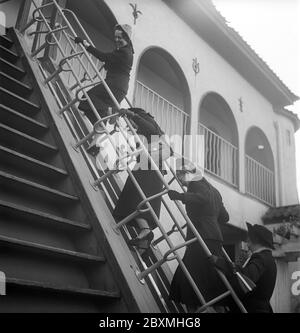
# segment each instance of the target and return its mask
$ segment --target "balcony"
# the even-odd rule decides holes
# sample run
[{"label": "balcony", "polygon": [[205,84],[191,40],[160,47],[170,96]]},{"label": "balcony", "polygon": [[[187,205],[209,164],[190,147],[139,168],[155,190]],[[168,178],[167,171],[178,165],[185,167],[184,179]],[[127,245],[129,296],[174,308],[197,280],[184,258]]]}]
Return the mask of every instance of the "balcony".
[{"label": "balcony", "polygon": [[261,201],[270,206],[275,206],[276,203],[275,198],[275,182],[274,159],[271,146],[266,136],[261,129],[252,126],[247,133],[245,143],[245,192],[249,195]]},{"label": "balcony", "polygon": [[238,148],[220,136],[215,133],[211,130],[203,125],[199,123],[198,126],[198,133],[204,135],[205,149],[205,153],[204,166],[205,170],[223,180],[233,186],[238,188]]},{"label": "balcony", "polygon": [[267,205],[275,206],[275,179],[274,172],[263,165],[254,159],[247,155],[245,157],[245,172],[246,182],[245,187],[246,193],[267,204]]},{"label": "balcony", "polygon": [[169,136],[178,135],[182,138],[188,131],[188,123],[189,115],[181,109],[176,106],[165,98],[160,95],[156,92],[148,87],[140,81],[137,81],[135,93],[134,104],[137,107],[143,108],[152,114],[158,122],[164,132]]}]

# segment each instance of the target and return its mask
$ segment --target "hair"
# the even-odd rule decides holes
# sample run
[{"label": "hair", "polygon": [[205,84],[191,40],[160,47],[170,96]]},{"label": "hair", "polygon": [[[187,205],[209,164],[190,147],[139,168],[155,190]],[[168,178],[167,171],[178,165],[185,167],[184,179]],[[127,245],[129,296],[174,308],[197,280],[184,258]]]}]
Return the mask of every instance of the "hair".
[{"label": "hair", "polygon": [[127,33],[119,26],[118,25],[115,29],[115,31],[120,31],[122,34],[122,36],[124,39],[128,44],[131,48],[133,54],[134,54],[134,50],[133,47],[132,42]]}]

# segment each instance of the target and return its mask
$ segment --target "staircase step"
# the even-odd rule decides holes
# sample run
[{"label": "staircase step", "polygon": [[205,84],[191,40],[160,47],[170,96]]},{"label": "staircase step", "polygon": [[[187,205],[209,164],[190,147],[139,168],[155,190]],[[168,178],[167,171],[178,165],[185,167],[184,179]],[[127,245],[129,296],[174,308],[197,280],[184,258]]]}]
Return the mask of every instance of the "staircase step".
[{"label": "staircase step", "polygon": [[12,47],[14,43],[8,36],[4,35],[0,35],[0,45],[1,45],[7,48],[11,48]]},{"label": "staircase step", "polygon": [[25,192],[25,193],[29,191],[31,197],[35,195],[41,200],[45,199],[50,202],[57,202],[61,204],[61,205],[73,203],[77,203],[80,199],[78,197],[56,190],[47,186],[41,185],[35,182],[30,181],[10,174],[2,171],[0,171],[0,176],[1,192],[3,191],[8,193],[10,191],[16,192],[16,194],[20,194],[21,192]]},{"label": "staircase step", "polygon": [[0,44],[0,57],[1,57],[11,63],[16,63],[20,56],[13,51],[7,48]]},{"label": "staircase step", "polygon": [[[48,283],[43,283],[36,281],[22,280],[24,279],[7,278],[6,281],[8,290],[12,286],[16,286],[28,289],[34,289],[39,291],[44,294],[46,292],[64,294],[68,295],[72,295],[76,297],[102,298],[115,299],[120,299],[120,293],[116,291],[94,290],[95,289],[80,288],[62,287],[57,285],[53,285]],[[9,293],[6,294],[9,295]]]},{"label": "staircase step", "polygon": [[7,236],[0,235],[0,248],[11,248],[29,252],[34,253],[38,255],[42,255],[54,257],[58,259],[72,261],[70,262],[87,263],[102,263],[106,261],[104,257],[92,255],[84,253],[67,250],[59,248],[31,242],[26,241],[10,237],[5,237]]},{"label": "staircase step", "polygon": [[0,86],[12,92],[14,92],[18,94],[19,96],[26,97],[31,94],[33,89],[30,85],[22,83],[21,81],[17,80],[9,75],[3,72],[0,72]]},{"label": "staircase step", "polygon": [[7,90],[2,87],[0,87],[0,97],[1,103],[9,107],[12,107],[18,111],[19,109],[22,110],[26,110],[27,115],[34,115],[40,111],[40,106],[25,99],[20,96],[13,93],[8,90]]},{"label": "staircase step", "polygon": [[0,123],[32,136],[37,137],[43,136],[48,130],[48,126],[17,111],[7,106],[0,104]]},{"label": "staircase step", "polygon": [[11,63],[0,57],[0,65],[1,71],[2,71],[16,79],[20,80],[25,76],[26,72],[21,68]]},{"label": "staircase step", "polygon": [[17,151],[24,154],[40,160],[45,161],[51,160],[54,154],[56,154],[58,150],[57,147],[54,146],[32,137],[5,125],[0,124],[0,142],[6,147]]},{"label": "staircase step", "polygon": [[67,219],[51,214],[46,213],[35,209],[31,209],[27,207],[13,203],[2,200],[0,200],[0,212],[2,217],[6,216],[28,222],[33,223],[43,224],[54,228],[61,229],[65,230],[69,232],[82,232],[86,231],[91,230],[91,226],[80,222]]},{"label": "staircase step", "polygon": [[23,177],[23,176],[30,180],[37,181],[45,185],[54,186],[54,184],[58,184],[64,180],[69,175],[65,170],[61,169],[40,161],[19,153],[7,148],[0,145],[0,170],[5,171],[12,173],[17,176]]}]

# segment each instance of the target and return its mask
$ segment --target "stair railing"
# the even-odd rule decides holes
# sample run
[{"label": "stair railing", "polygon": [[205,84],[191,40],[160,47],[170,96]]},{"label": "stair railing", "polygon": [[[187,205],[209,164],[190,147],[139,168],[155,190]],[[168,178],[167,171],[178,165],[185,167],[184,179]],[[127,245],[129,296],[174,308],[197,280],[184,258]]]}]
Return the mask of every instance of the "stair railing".
[{"label": "stair railing", "polygon": [[[174,246],[164,227],[155,213],[150,203],[154,197],[166,195],[170,187],[139,136],[137,134],[130,121],[124,116],[126,128],[118,117],[116,122],[123,137],[127,142],[127,128],[131,131],[140,147],[146,155],[151,165],[151,168],[156,171],[157,175],[165,187],[162,192],[147,198],[145,194],[135,178],[130,168],[124,162],[124,156],[119,156],[120,165],[126,170],[142,199],[142,201],[133,216],[135,216],[144,211],[141,207],[145,205],[155,221],[170,249],[159,263],[155,263],[139,274],[139,278],[142,279],[150,274],[164,263],[170,260],[176,259],[198,298],[202,304],[200,311],[204,311],[208,306],[212,305],[231,294],[236,303],[242,312],[246,312],[245,308],[237,296],[224,274],[219,269],[217,272],[228,291],[207,303],[181,258],[178,252],[178,249],[185,247],[194,242],[198,242],[209,258],[212,254],[186,213],[181,203],[177,201],[174,202],[177,209],[194,235],[193,239],[176,246]],[[102,83],[118,111],[120,109],[120,105],[99,72],[97,67],[84,47],[80,45],[82,51],[67,55],[64,51],[56,36],[56,32],[68,29],[76,37],[75,31],[66,17],[63,10],[55,0],[50,1],[46,6],[52,5],[60,16],[65,25],[52,29],[42,11],[45,6],[37,6],[34,0],[31,0],[35,7],[35,12],[39,13],[38,21],[42,20],[48,31],[36,31],[35,34],[46,34],[45,42],[38,49],[33,52],[34,57],[48,45],[55,45],[61,53],[63,57],[63,63],[67,65],[67,70],[73,74],[75,80],[79,87],[74,98],[59,111],[59,115],[63,113],[80,101],[79,93],[82,92],[98,120],[93,128],[94,134],[97,130],[97,126],[101,125],[108,140],[109,140],[117,155],[120,153],[114,141],[111,136],[104,119],[99,116],[96,109],[86,91],[87,87],[83,85],[72,65],[70,59],[74,58],[78,59],[80,64],[89,77],[91,82],[88,86],[93,86],[99,82]],[[96,74],[97,83],[91,76],[80,57],[84,54]],[[127,224],[132,217],[127,217],[114,226],[117,232],[121,227]],[[75,147],[83,146],[89,139],[92,134],[88,134],[86,137],[76,142]],[[134,154],[139,153],[137,149],[129,145],[130,153]],[[34,16],[30,23],[26,25],[24,31],[37,20]],[[175,223],[176,219],[169,208],[168,212]],[[55,78],[51,76],[51,79],[47,78],[45,83],[49,83]],[[96,181],[98,186],[106,177]],[[56,76],[62,72],[62,65],[57,72]],[[178,223],[177,227],[183,235],[184,233]],[[118,112],[109,117],[118,116]],[[168,258],[169,254],[173,254],[173,258]],[[163,197],[163,203],[167,206]],[[48,36],[51,36],[51,42]]]}]

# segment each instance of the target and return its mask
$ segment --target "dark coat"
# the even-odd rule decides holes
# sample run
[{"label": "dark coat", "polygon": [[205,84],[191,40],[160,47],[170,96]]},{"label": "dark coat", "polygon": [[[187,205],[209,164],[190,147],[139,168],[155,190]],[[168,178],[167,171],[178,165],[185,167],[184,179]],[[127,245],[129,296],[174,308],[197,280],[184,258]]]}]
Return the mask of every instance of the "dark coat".
[{"label": "dark coat", "polygon": [[273,311],[270,304],[270,299],[273,293],[276,281],[277,270],[275,261],[272,255],[271,250],[265,250],[253,254],[248,262],[245,267],[241,269],[242,273],[249,277],[256,285],[255,289],[251,292],[246,295],[242,300],[243,303],[248,312],[253,313],[272,313]]},{"label": "dark coat", "polygon": [[[127,93],[129,80],[133,61],[133,51],[131,45],[127,45],[108,53],[104,53],[90,45],[86,50],[97,58],[105,63],[104,67],[107,71],[105,81],[111,90],[116,99],[119,103],[124,99]],[[100,82],[98,85],[88,91],[88,94],[101,117],[105,117],[107,114],[108,107],[114,107],[114,103],[103,85]],[[84,100],[78,105],[79,109],[84,111],[86,115],[92,123],[96,123],[97,119],[90,107],[88,102]]]},{"label": "dark coat", "polygon": [[114,87],[126,93],[128,89],[128,84],[133,61],[133,52],[132,48],[129,44],[125,46],[108,53],[102,52],[92,46],[87,47],[87,51],[101,61],[105,63],[104,66],[107,72],[105,81],[110,88]]},{"label": "dark coat", "polygon": [[[218,190],[214,187],[204,178],[199,181],[194,181],[189,183],[187,191],[184,195],[184,200],[183,202],[186,206],[186,212],[189,217],[204,240],[205,239],[223,241],[222,234],[219,223],[225,223],[229,221],[229,216],[223,204],[221,195]],[[188,230],[187,237],[189,239],[194,236]]]},{"label": "dark coat", "polygon": [[[190,182],[187,191],[184,195],[184,200],[183,202],[186,206],[186,211],[191,220],[212,253],[218,256],[222,256],[222,242],[223,238],[220,230],[219,223],[225,223],[229,220],[229,216],[223,204],[220,193],[203,177],[200,181]],[[226,291],[226,289],[213,266],[209,262],[207,256],[198,242],[196,242],[187,247],[183,260],[184,263],[206,301],[208,301]],[[179,265],[172,280],[170,291],[170,298],[177,302],[181,302],[187,305],[194,306],[199,306],[201,303],[184,274]],[[187,239],[193,238],[194,236],[189,227],[187,230]]]},{"label": "dark coat", "polygon": [[[113,213],[114,216],[118,222],[123,219],[135,211],[138,205],[143,199],[136,188],[130,177],[128,177]],[[147,198],[163,191],[163,184],[156,171],[151,169],[145,170],[135,167],[132,172]],[[142,115],[143,110],[135,108],[131,108],[130,110],[135,113],[132,119],[137,126],[136,132],[140,135],[143,135],[148,141],[151,139],[151,135],[159,136],[163,133],[159,127],[154,121],[153,117],[147,114]],[[146,219],[151,229],[158,227],[150,212],[146,212],[139,215],[138,217]],[[150,202],[151,205],[158,218],[160,214],[161,202],[161,197],[158,197]],[[130,225],[136,226],[133,220]],[[143,208],[143,209],[147,208],[146,204]],[[140,162],[138,158],[136,162]]]}]

